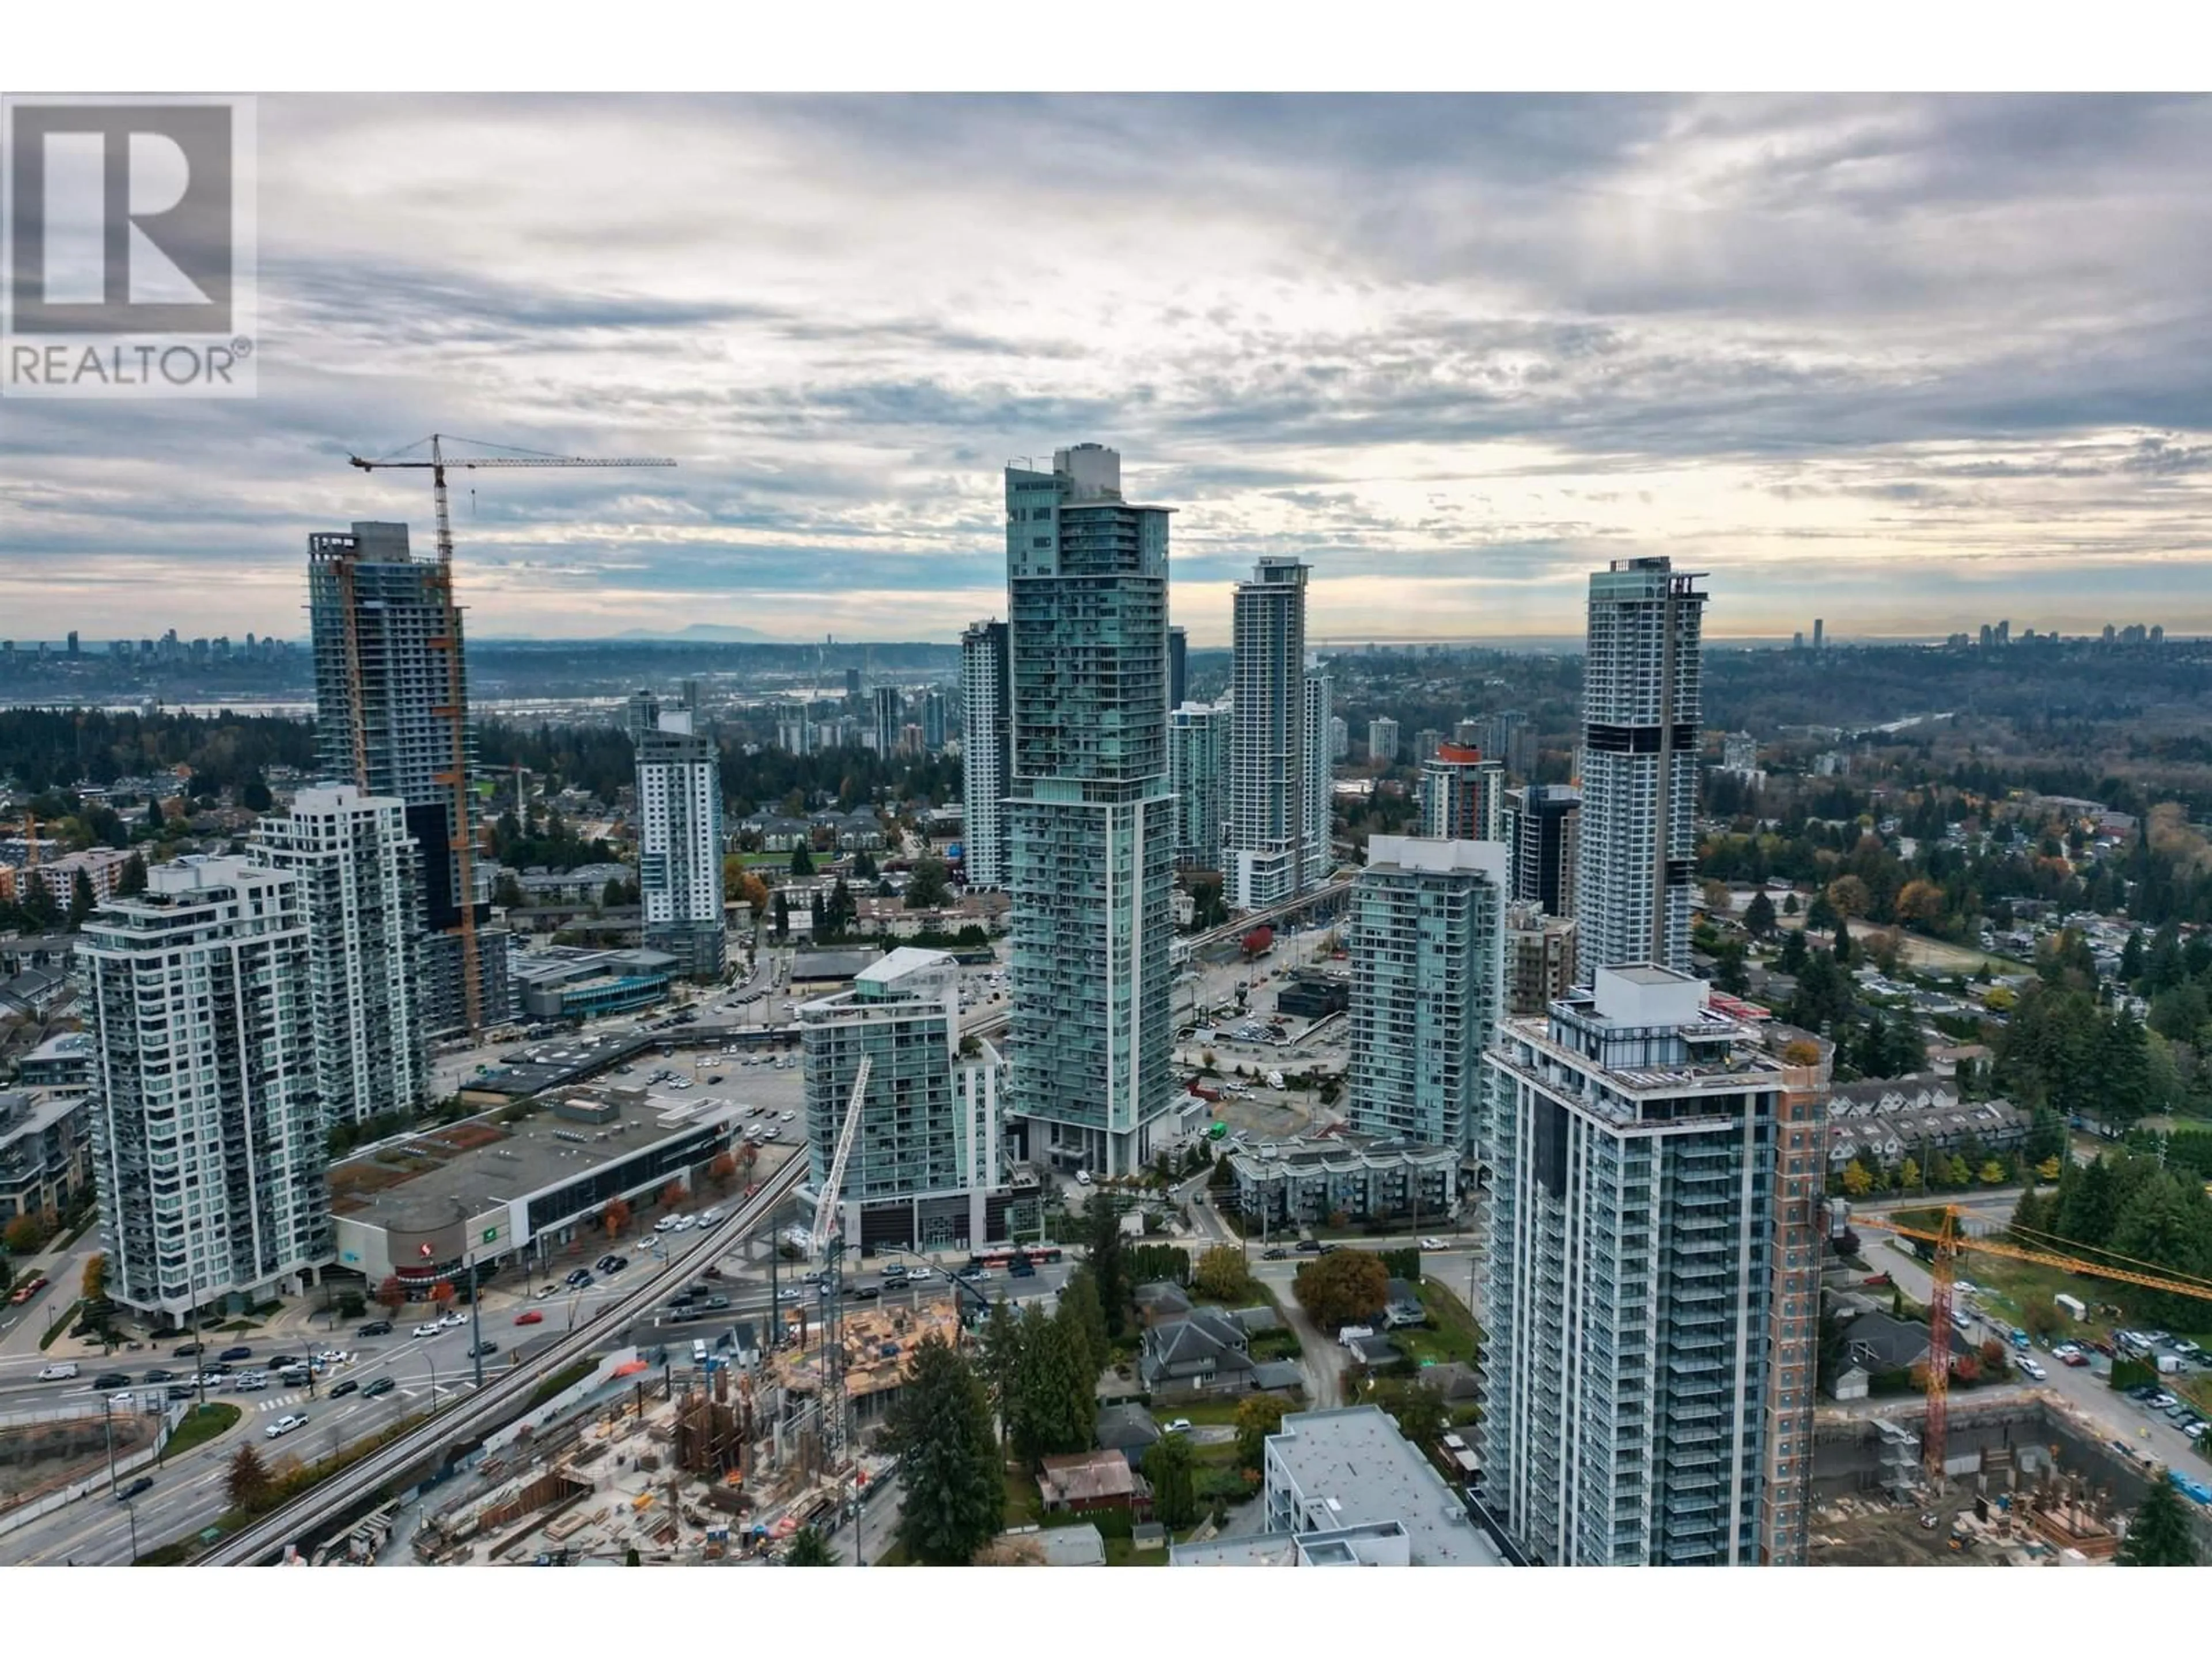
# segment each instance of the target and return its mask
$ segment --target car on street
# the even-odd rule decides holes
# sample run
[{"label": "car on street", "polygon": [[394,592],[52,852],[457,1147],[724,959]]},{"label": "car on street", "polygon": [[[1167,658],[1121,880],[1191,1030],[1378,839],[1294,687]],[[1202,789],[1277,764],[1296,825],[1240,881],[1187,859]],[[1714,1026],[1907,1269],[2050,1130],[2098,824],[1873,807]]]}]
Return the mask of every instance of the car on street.
[{"label": "car on street", "polygon": [[364,1398],[374,1398],[391,1392],[396,1385],[394,1379],[386,1376],[374,1379],[364,1386],[362,1391]]},{"label": "car on street", "polygon": [[455,1311],[452,1311],[441,1316],[437,1322],[441,1328],[455,1328],[469,1323],[468,1317]]},{"label": "car on street", "polygon": [[175,1373],[165,1369],[155,1369],[145,1372],[144,1380],[147,1383],[165,1383],[174,1380]]},{"label": "car on street", "polygon": [[516,1315],[514,1323],[518,1326],[535,1325],[543,1322],[544,1316],[542,1310],[531,1309]]},{"label": "car on street", "polygon": [[1285,1260],[1291,1253],[1282,1247],[1270,1247],[1262,1251],[1264,1260]]},{"label": "car on street", "polygon": [[128,1388],[131,1380],[125,1373],[104,1373],[95,1377],[91,1386],[95,1392],[106,1392]]},{"label": "car on street", "polygon": [[116,1494],[116,1501],[122,1502],[134,1498],[152,1488],[155,1483],[152,1476],[141,1475],[121,1486]]},{"label": "car on street", "polygon": [[703,1227],[712,1226],[720,1222],[723,1218],[723,1212],[718,1206],[702,1212],[697,1218],[698,1224]]},{"label": "car on street", "polygon": [[204,1352],[204,1344],[196,1341],[179,1346],[172,1350],[172,1357],[181,1358],[192,1358],[199,1356]]},{"label": "car on street", "polygon": [[307,1425],[309,1419],[305,1414],[288,1413],[264,1429],[264,1437],[272,1440],[281,1437]]},{"label": "car on street", "polygon": [[883,1267],[880,1276],[886,1285],[908,1278],[908,1269],[903,1263],[893,1263]]},{"label": "car on street", "polygon": [[2046,1379],[2048,1375],[2046,1369],[2033,1358],[2023,1357],[2017,1362],[2022,1373],[2033,1379],[2039,1382]]},{"label": "car on street", "polygon": [[589,1269],[579,1268],[568,1273],[564,1282],[571,1289],[587,1287],[592,1283],[592,1277]]},{"label": "car on street", "polygon": [[334,1398],[343,1397],[357,1392],[362,1385],[357,1378],[347,1378],[337,1382],[330,1389],[330,1397]]},{"label": "car on street", "polygon": [[436,1322],[416,1325],[410,1334],[410,1339],[420,1339],[428,1337],[434,1337],[440,1334],[442,1328]]},{"label": "car on street", "polygon": [[612,1263],[617,1259],[614,1254],[611,1252],[601,1256],[592,1264],[595,1270],[601,1273],[612,1272]]},{"label": "car on street", "polygon": [[779,1115],[779,1121],[785,1123],[789,1123],[794,1121],[795,1113],[791,1110],[784,1110]]},{"label": "car on street", "polygon": [[915,1266],[909,1267],[906,1274],[908,1283],[915,1283],[927,1281],[934,1277],[933,1269],[926,1266]]},{"label": "car on street", "polygon": [[627,1256],[617,1255],[611,1258],[610,1264],[605,1270],[608,1274],[619,1273],[629,1265]]},{"label": "car on street", "polygon": [[796,1287],[786,1287],[779,1291],[776,1299],[779,1304],[788,1304],[799,1302],[804,1299],[805,1292]]},{"label": "car on street", "polygon": [[1188,1433],[1193,1431],[1193,1425],[1190,1419],[1184,1418],[1177,1418],[1163,1425],[1163,1433]]},{"label": "car on street", "polygon": [[80,1373],[76,1364],[67,1362],[56,1362],[43,1366],[37,1374],[37,1380],[43,1381],[65,1380],[76,1377]]},{"label": "car on street", "polygon": [[369,1322],[357,1328],[356,1337],[367,1338],[391,1334],[394,1329],[392,1322],[388,1319],[380,1319]]},{"label": "car on street", "polygon": [[252,1356],[252,1348],[243,1344],[224,1349],[217,1357],[221,1360],[226,1362],[243,1360]]},{"label": "car on street", "polygon": [[1319,1241],[1311,1239],[1304,1239],[1297,1242],[1294,1248],[1297,1254],[1319,1254],[1322,1252],[1322,1245]]},{"label": "car on street", "polygon": [[672,1215],[666,1215],[659,1218],[654,1224],[654,1232],[664,1233],[671,1231],[675,1227],[679,1218]]},{"label": "car on street", "polygon": [[[848,1299],[865,1301],[879,1299],[883,1292],[883,1286],[872,1285],[856,1285],[848,1288],[844,1293]],[[717,1301],[726,1301],[726,1298],[716,1298]]]},{"label": "car on street", "polygon": [[487,1356],[498,1352],[499,1345],[495,1340],[485,1340],[474,1344],[469,1350],[467,1357],[474,1358]]},{"label": "car on street", "polygon": [[1449,1248],[1446,1241],[1440,1237],[1431,1236],[1420,1238],[1419,1246],[1421,1249],[1433,1251],[1443,1251]]},{"label": "car on street", "polygon": [[685,1214],[676,1218],[670,1230],[671,1233],[679,1233],[687,1232],[696,1228],[699,1224],[697,1217],[689,1214]]}]

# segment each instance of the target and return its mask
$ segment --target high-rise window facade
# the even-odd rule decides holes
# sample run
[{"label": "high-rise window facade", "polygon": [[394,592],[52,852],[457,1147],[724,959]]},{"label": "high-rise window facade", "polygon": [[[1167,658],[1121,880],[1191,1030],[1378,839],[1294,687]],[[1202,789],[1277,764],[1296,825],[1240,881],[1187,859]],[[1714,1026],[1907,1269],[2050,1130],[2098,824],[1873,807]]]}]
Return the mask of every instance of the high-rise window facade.
[{"label": "high-rise window facade", "polygon": [[711,736],[695,729],[700,717],[694,707],[658,707],[635,733],[640,891],[644,945],[678,957],[681,971],[702,981],[720,978],[726,963],[722,852],[722,802],[718,747]]},{"label": "high-rise window facade", "polygon": [[969,886],[994,890],[1005,888],[1009,879],[1006,799],[1010,792],[1011,692],[1007,623],[995,619],[973,623],[962,635],[961,684],[964,717],[962,744],[964,873]]},{"label": "high-rise window facade", "polygon": [[1232,682],[1235,717],[1231,734],[1224,860],[1231,904],[1241,909],[1263,908],[1294,896],[1303,888],[1307,865],[1304,845],[1307,829],[1304,656],[1306,565],[1293,558],[1260,560],[1250,580],[1239,584],[1234,596]]}]

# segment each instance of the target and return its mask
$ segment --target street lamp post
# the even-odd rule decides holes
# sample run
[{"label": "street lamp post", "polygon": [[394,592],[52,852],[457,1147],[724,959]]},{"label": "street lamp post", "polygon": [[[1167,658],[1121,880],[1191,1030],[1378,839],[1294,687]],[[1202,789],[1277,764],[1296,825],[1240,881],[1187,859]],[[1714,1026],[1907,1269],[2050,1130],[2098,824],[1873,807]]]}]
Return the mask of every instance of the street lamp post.
[{"label": "street lamp post", "polygon": [[135,1525],[135,1500],[125,1499],[126,1516],[129,1523],[131,1564],[137,1564],[139,1553]]}]

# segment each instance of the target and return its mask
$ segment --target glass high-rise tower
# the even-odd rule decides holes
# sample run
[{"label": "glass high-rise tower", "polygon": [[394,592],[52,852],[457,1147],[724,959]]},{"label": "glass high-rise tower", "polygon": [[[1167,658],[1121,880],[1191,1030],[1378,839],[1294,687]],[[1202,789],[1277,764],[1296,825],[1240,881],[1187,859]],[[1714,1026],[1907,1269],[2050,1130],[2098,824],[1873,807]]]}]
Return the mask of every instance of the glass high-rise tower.
[{"label": "glass high-rise tower", "polygon": [[1230,904],[1241,909],[1262,909],[1295,896],[1305,884],[1307,832],[1304,654],[1306,566],[1296,558],[1270,557],[1259,560],[1251,580],[1239,584],[1234,597],[1232,684],[1235,713],[1230,739],[1224,863]]},{"label": "glass high-rise tower", "polygon": [[1598,967],[1650,963],[1680,970],[1688,969],[1691,901],[1695,882],[1695,827],[1701,715],[1701,575],[1674,572],[1668,557],[1622,559],[1590,575],[1582,711],[1581,823],[1576,892],[1583,981]]},{"label": "glass high-rise tower", "polygon": [[963,712],[963,747],[964,880],[972,888],[1002,890],[1009,881],[1006,804],[1010,781],[1008,624],[994,619],[973,623],[962,635],[961,686]]},{"label": "glass high-rise tower", "polygon": [[1147,1159],[1153,1126],[1172,1106],[1170,941],[1176,816],[1167,757],[1169,509],[1122,500],[1118,453],[1094,443],[1056,452],[1050,471],[1010,466],[1006,474],[1012,725],[1009,827],[1012,913],[1010,1049],[1012,1109],[1028,1123],[1031,1158],[1118,1176]]}]

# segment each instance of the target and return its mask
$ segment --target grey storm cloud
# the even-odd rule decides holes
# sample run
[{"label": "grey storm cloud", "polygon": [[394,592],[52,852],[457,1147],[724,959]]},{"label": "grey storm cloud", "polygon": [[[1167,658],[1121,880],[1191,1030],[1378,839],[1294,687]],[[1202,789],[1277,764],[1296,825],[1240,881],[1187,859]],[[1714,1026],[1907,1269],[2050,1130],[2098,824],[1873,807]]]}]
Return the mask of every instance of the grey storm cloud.
[{"label": "grey storm cloud", "polygon": [[2212,106],[2204,97],[1088,96],[264,99],[261,114],[262,396],[244,404],[10,404],[0,408],[0,604],[17,635],[101,630],[157,590],[180,624],[296,630],[307,533],[362,517],[428,518],[420,475],[361,476],[345,458],[389,453],[435,429],[558,453],[673,455],[677,471],[479,474],[456,493],[461,557],[480,628],[558,635],[724,619],[798,637],[896,612],[940,636],[1003,600],[1000,465],[1089,437],[1121,447],[1132,493],[1175,506],[1178,616],[1203,640],[1226,631],[1225,589],[1263,552],[1313,561],[1318,634],[1572,633],[1582,570],[1630,551],[1669,551],[1713,572],[1718,630],[1780,632],[1816,593],[1833,628],[1939,633],[1981,615],[2007,560],[2049,623],[2089,624],[2116,603],[2156,606],[2171,629],[2212,629],[2201,540],[2212,460],[2211,196],[2201,188]]}]

